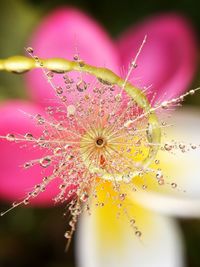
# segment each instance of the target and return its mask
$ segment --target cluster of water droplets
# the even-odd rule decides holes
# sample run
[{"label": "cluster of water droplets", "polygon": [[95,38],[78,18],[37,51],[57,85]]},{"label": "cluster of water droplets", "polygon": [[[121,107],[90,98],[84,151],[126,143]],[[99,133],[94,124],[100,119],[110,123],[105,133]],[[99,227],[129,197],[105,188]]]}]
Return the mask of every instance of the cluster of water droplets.
[{"label": "cluster of water droplets", "polygon": [[[50,70],[44,69],[42,61],[35,55],[33,49],[29,47],[27,51],[41,67],[46,80],[54,91],[56,104],[47,106],[44,114],[27,114],[42,131],[41,136],[37,137],[28,132],[24,135],[10,133],[0,137],[16,144],[26,143],[33,147],[44,151],[45,156],[24,163],[23,168],[27,169],[39,164],[41,168],[41,181],[26,195],[22,201],[13,203],[12,207],[1,215],[22,204],[27,205],[30,201],[41,193],[48,189],[48,185],[55,179],[60,179],[59,192],[54,199],[54,203],[68,203],[69,229],[64,236],[70,241],[75,230],[78,218],[83,211],[90,213],[92,205],[102,209],[108,201],[113,201],[126,216],[137,237],[143,235],[136,224],[134,216],[130,215],[128,209],[125,204],[129,196],[121,185],[126,184],[132,192],[139,190],[148,190],[148,185],[144,177],[150,173],[154,182],[158,185],[169,185],[173,189],[177,189],[177,185],[174,181],[168,182],[159,166],[161,161],[156,158],[154,163],[155,167],[143,168],[142,162],[148,155],[149,148],[153,145],[148,141],[150,133],[148,119],[149,113],[145,111],[119,87],[106,81],[82,72],[73,71],[69,73],[58,74]],[[154,103],[149,112],[155,112],[158,116],[164,112],[169,111],[181,103],[187,95],[193,95],[197,89],[191,90],[180,97],[167,101]],[[198,145],[194,144],[185,144],[173,140],[164,144],[159,144],[161,150],[170,153],[178,149],[184,153],[190,149],[197,149]],[[106,192],[106,183],[111,183],[115,193],[113,197]],[[99,186],[106,196],[104,201],[99,200]],[[137,174],[142,183],[134,185],[133,177]],[[84,67],[84,63],[76,54],[73,59]],[[160,127],[165,128],[169,126],[165,121],[161,120]],[[133,68],[137,67],[136,62],[130,66]],[[51,174],[46,175],[45,169]]]}]

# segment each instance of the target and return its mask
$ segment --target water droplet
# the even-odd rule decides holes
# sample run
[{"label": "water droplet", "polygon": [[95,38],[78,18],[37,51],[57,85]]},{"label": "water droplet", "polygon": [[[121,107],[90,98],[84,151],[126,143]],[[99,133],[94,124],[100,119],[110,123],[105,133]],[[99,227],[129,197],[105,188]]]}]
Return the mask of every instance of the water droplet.
[{"label": "water droplet", "polygon": [[126,194],[122,193],[119,195],[121,201],[124,201],[126,197]]},{"label": "water droplet", "polygon": [[72,236],[70,231],[66,231],[64,235],[65,238],[67,239],[71,239],[72,237]]},{"label": "water droplet", "polygon": [[50,79],[52,79],[54,77],[54,73],[52,71],[48,71],[46,74],[46,76]]},{"label": "water droplet", "polygon": [[35,117],[37,121],[38,124],[41,125],[45,123],[45,119],[39,114],[38,113]]},{"label": "water droplet", "polygon": [[134,225],[135,224],[135,220],[133,219],[131,219],[130,222],[131,225]]},{"label": "water droplet", "polygon": [[63,92],[63,88],[61,86],[57,86],[59,87],[56,87],[56,93],[58,94],[62,94]]},{"label": "water droplet", "polygon": [[76,107],[73,105],[69,105],[67,108],[67,116],[69,117],[70,116],[74,116],[75,115]]},{"label": "water droplet", "polygon": [[37,184],[37,186],[36,184],[34,188],[36,189],[40,189],[41,188],[41,184]]},{"label": "water droplet", "polygon": [[180,145],[179,143],[179,147],[181,150],[185,149],[185,145],[181,143]]},{"label": "water droplet", "polygon": [[110,90],[112,93],[115,89],[115,85],[111,85],[109,89],[110,89]]},{"label": "water droplet", "polygon": [[77,61],[79,60],[79,55],[77,54],[76,53],[73,57],[74,60]]},{"label": "water droplet", "polygon": [[158,182],[159,185],[164,185],[164,179],[159,179]]},{"label": "water droplet", "polygon": [[74,82],[72,78],[68,77],[69,76],[65,74],[63,77],[65,84],[72,84]]},{"label": "water droplet", "polygon": [[6,137],[7,140],[10,141],[15,141],[16,139],[14,134],[7,134]]},{"label": "water droplet", "polygon": [[159,179],[163,178],[163,175],[161,171],[158,171],[156,174],[156,178]]},{"label": "water droplet", "polygon": [[132,120],[128,120],[124,123],[124,127],[130,129],[132,129],[134,125]]},{"label": "water droplet", "polygon": [[115,97],[115,101],[117,102],[121,102],[122,98],[122,95],[121,94],[117,94]]},{"label": "water droplet", "polygon": [[196,90],[190,90],[189,93],[190,95],[194,95],[195,91]]},{"label": "water droplet", "polygon": [[26,47],[26,51],[30,54],[32,54],[34,51],[32,47],[28,47],[27,49]]},{"label": "water droplet", "polygon": [[165,144],[164,147],[165,150],[167,151],[171,151],[173,147],[173,146],[169,144]]},{"label": "water droplet", "polygon": [[39,60],[38,56],[34,56],[32,57],[36,60],[34,61],[39,61]]},{"label": "water droplet", "polygon": [[62,102],[66,102],[67,101],[67,97],[65,96],[61,96],[61,98],[60,98]]},{"label": "water droplet", "polygon": [[45,168],[49,166],[50,166],[51,162],[51,158],[49,157],[45,157],[41,159],[39,163],[40,163],[41,166]]},{"label": "water droplet", "polygon": [[172,188],[176,188],[177,186],[177,184],[173,182],[172,181],[171,186]]},{"label": "water droplet", "polygon": [[12,205],[12,207],[15,207],[19,204],[17,202],[13,202]]},{"label": "water droplet", "polygon": [[79,92],[82,92],[86,90],[87,89],[87,85],[85,81],[81,80],[78,82],[77,81],[76,88]]},{"label": "water droplet", "polygon": [[27,169],[33,166],[31,162],[27,162],[24,164],[24,168]]},{"label": "water droplet", "polygon": [[24,205],[28,205],[29,203],[29,199],[27,198],[23,200]]},{"label": "water droplet", "polygon": [[136,231],[135,234],[137,237],[141,237],[142,234],[141,231]]},{"label": "water droplet", "polygon": [[79,65],[80,67],[84,67],[85,63],[83,60],[78,60]]},{"label": "water droplet", "polygon": [[56,147],[53,152],[54,152],[54,155],[57,155],[61,154],[62,150],[60,147]]},{"label": "water droplet", "polygon": [[161,105],[161,106],[163,109],[167,109],[168,108],[168,104],[170,104],[166,101],[164,101]]},{"label": "water droplet", "polygon": [[30,133],[26,133],[24,137],[28,140],[33,140],[33,135]]},{"label": "water droplet", "polygon": [[82,202],[86,202],[88,200],[89,196],[87,193],[88,192],[83,192],[80,197],[80,199]]}]

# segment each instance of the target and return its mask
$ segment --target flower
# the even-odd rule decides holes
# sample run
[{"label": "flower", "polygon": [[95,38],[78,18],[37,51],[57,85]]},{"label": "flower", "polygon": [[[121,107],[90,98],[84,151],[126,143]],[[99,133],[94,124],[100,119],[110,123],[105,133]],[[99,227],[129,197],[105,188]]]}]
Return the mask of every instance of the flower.
[{"label": "flower", "polygon": [[[178,168],[178,161],[183,162],[182,155],[188,148],[198,154],[198,149],[194,149],[197,130],[185,137],[192,138],[191,143],[171,141],[168,132],[167,137],[170,141],[164,141],[163,149],[156,154],[159,147],[160,129],[157,123],[157,110],[174,107],[174,104],[180,104],[181,98],[192,79],[196,66],[196,50],[194,36],[186,20],[174,14],[162,15],[148,20],[125,33],[117,42],[113,43],[99,25],[86,15],[73,8],[61,8],[51,14],[42,22],[30,43],[40,58],[59,57],[70,59],[72,54],[75,63],[69,62],[72,72],[61,75],[43,69],[46,79],[41,74],[41,70],[35,70],[27,75],[27,87],[34,102],[10,101],[1,105],[0,111],[3,116],[0,127],[2,140],[0,144],[2,153],[0,164],[1,176],[0,193],[2,197],[13,201],[22,197],[27,188],[32,188],[22,201],[13,203],[14,207],[22,203],[28,204],[31,199],[37,204],[50,204],[53,197],[56,202],[69,201],[69,208],[73,216],[70,222],[71,231],[65,233],[69,241],[77,223],[77,218],[84,209],[92,216],[83,216],[79,227],[77,252],[80,266],[151,266],[182,266],[180,237],[174,221],[153,211],[176,215],[198,215],[200,200],[191,199],[179,192],[189,188],[191,192],[199,197],[199,193],[196,189],[197,180],[195,175],[197,171],[186,168],[182,173]],[[128,73],[130,63],[136,54],[146,33],[149,39],[139,56],[138,65],[132,64],[133,72],[124,77],[125,81],[117,80],[116,84],[109,81],[111,76],[117,79],[104,69],[88,67],[85,63],[99,67],[106,67],[119,74],[122,65]],[[198,115],[187,116],[191,112],[174,117],[189,123],[191,116],[194,121],[194,125],[198,128]],[[145,88],[149,100],[153,108],[149,111],[146,99],[136,88],[128,84],[126,78],[139,88]],[[51,61],[40,60],[28,49],[39,65],[51,64]],[[194,174],[189,183],[184,185],[190,172]],[[138,239],[148,245],[147,250],[139,245]],[[196,159],[189,154],[190,168]],[[18,166],[23,164],[26,170],[19,171]],[[155,160],[150,166],[148,161],[156,156]],[[185,127],[181,132],[181,138],[186,132]],[[88,69],[98,75],[88,74]],[[164,120],[162,127],[167,128]],[[25,146],[26,150],[18,147]],[[177,129],[183,127],[182,123]],[[164,241],[162,247],[160,241]]]}]

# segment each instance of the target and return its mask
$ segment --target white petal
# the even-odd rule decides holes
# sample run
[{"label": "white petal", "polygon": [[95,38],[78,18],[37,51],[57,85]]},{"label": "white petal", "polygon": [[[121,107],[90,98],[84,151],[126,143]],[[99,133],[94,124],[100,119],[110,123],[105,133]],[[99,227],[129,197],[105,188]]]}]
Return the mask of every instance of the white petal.
[{"label": "white petal", "polygon": [[[123,228],[123,243],[118,244],[116,240],[116,235],[114,238],[116,243],[112,246],[108,247],[109,242],[107,232],[101,233],[101,240],[99,240],[99,235],[98,231],[102,229],[97,229],[96,226],[95,215],[84,215],[80,222],[76,238],[76,255],[78,267],[162,267],[183,267],[184,265],[182,245],[182,241],[180,236],[180,232],[174,220],[152,213],[151,215],[154,222],[154,228],[152,229],[151,238],[148,238],[148,241],[142,242],[137,238],[134,235],[131,228],[128,224],[125,232]],[[104,218],[108,220],[110,218]]]},{"label": "white petal", "polygon": [[179,217],[200,217],[200,201],[199,199],[191,198],[176,197],[172,196],[168,196],[158,193],[149,193],[140,191],[139,193],[135,193],[134,196],[134,200],[142,205],[150,209],[163,214],[168,215]]},{"label": "white petal", "polygon": [[[171,130],[167,130],[167,139],[174,139],[187,145],[191,150],[183,154],[178,148],[173,155],[173,153],[162,152],[159,156],[162,162],[161,167],[166,177],[169,177],[178,185],[176,189],[166,190],[156,190],[159,192],[147,192],[141,191],[133,194],[134,201],[136,201],[150,209],[161,212],[168,215],[173,215],[187,217],[200,217],[200,110],[187,108],[174,112],[172,119],[173,127]],[[192,150],[191,148],[191,144],[195,144],[197,148]],[[170,188],[170,181],[168,186]]]}]

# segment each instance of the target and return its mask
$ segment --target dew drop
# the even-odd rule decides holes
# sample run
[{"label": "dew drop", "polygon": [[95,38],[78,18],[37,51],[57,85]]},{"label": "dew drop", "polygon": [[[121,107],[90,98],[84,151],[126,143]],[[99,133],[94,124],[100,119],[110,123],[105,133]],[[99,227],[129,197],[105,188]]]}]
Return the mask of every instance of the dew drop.
[{"label": "dew drop", "polygon": [[50,167],[51,162],[51,158],[49,157],[45,157],[41,159],[40,162],[39,162],[42,167],[47,168],[49,165]]},{"label": "dew drop", "polygon": [[65,96],[61,96],[61,98],[60,98],[62,102],[66,102],[67,101],[67,97]]},{"label": "dew drop", "polygon": [[109,89],[110,89],[111,92],[115,91],[115,85],[111,85]]},{"label": "dew drop", "polygon": [[172,188],[176,188],[177,186],[177,184],[173,182],[172,181],[171,186]]},{"label": "dew drop", "polygon": [[28,140],[33,140],[33,135],[30,133],[26,133],[24,137]]},{"label": "dew drop", "polygon": [[32,163],[31,162],[28,162],[24,163],[24,168],[27,169],[31,167],[32,167]]},{"label": "dew drop", "polygon": [[30,54],[32,54],[34,51],[32,47],[28,47],[27,49],[26,47],[26,51]]},{"label": "dew drop", "polygon": [[74,54],[73,59],[76,61],[80,60],[79,59],[79,55],[78,54]]},{"label": "dew drop", "polygon": [[168,107],[168,103],[169,102],[165,101],[161,104],[161,106],[163,109],[167,109]]},{"label": "dew drop", "polygon": [[131,65],[134,67],[132,68],[137,68],[138,65],[133,61],[132,63],[131,61]]},{"label": "dew drop", "polygon": [[80,67],[84,67],[85,63],[83,60],[78,60],[79,65]]},{"label": "dew drop", "polygon": [[131,219],[130,222],[131,225],[134,225],[135,224],[135,220],[133,219]]},{"label": "dew drop", "polygon": [[119,195],[121,201],[124,201],[126,197],[126,194],[122,193]]},{"label": "dew drop", "polygon": [[63,88],[61,86],[57,86],[59,87],[56,87],[56,93],[58,94],[62,94],[63,92]]},{"label": "dew drop", "polygon": [[70,116],[74,116],[75,114],[76,109],[74,105],[69,105],[67,108],[67,116],[69,117]]},{"label": "dew drop", "polygon": [[66,231],[64,235],[65,238],[67,239],[71,239],[72,235],[71,237],[71,232],[70,231]]},{"label": "dew drop", "polygon": [[190,95],[194,95],[195,91],[196,90],[190,90],[189,93]]},{"label": "dew drop", "polygon": [[142,234],[141,231],[136,231],[135,234],[137,237],[141,237]]},{"label": "dew drop", "polygon": [[7,140],[10,141],[15,141],[16,139],[14,134],[7,134],[6,137]]},{"label": "dew drop", "polygon": [[36,60],[34,61],[39,61],[39,60],[38,56],[36,56],[32,57]]},{"label": "dew drop", "polygon": [[165,144],[164,147],[165,150],[167,151],[171,151],[173,147],[173,146],[169,144]]},{"label": "dew drop", "polygon": [[82,202],[86,202],[88,200],[89,196],[87,193],[88,192],[83,192],[80,197],[80,199]]},{"label": "dew drop", "polygon": [[54,77],[54,73],[52,71],[48,71],[46,74],[46,76],[50,79],[52,79]]},{"label": "dew drop", "polygon": [[159,179],[158,182],[159,185],[164,185],[164,179]]},{"label": "dew drop", "polygon": [[12,205],[12,207],[15,207],[19,204],[17,202],[13,202]]},{"label": "dew drop", "polygon": [[87,89],[87,85],[85,81],[81,80],[78,82],[77,81],[76,88],[79,92],[82,92],[86,90]]},{"label": "dew drop", "polygon": [[54,155],[57,155],[61,153],[62,151],[63,150],[59,147],[56,147],[53,152],[54,152]]},{"label": "dew drop", "polygon": [[39,125],[43,125],[45,123],[45,119],[39,114],[38,113],[35,117],[37,121],[37,122]]},{"label": "dew drop", "polygon": [[179,147],[181,150],[185,149],[185,145],[181,143],[180,145],[179,143]]},{"label": "dew drop", "polygon": [[23,200],[24,205],[28,205],[29,203],[29,198],[28,200],[27,198]]},{"label": "dew drop", "polygon": [[121,102],[122,98],[122,95],[121,94],[117,94],[115,97],[115,101],[117,102]]}]

